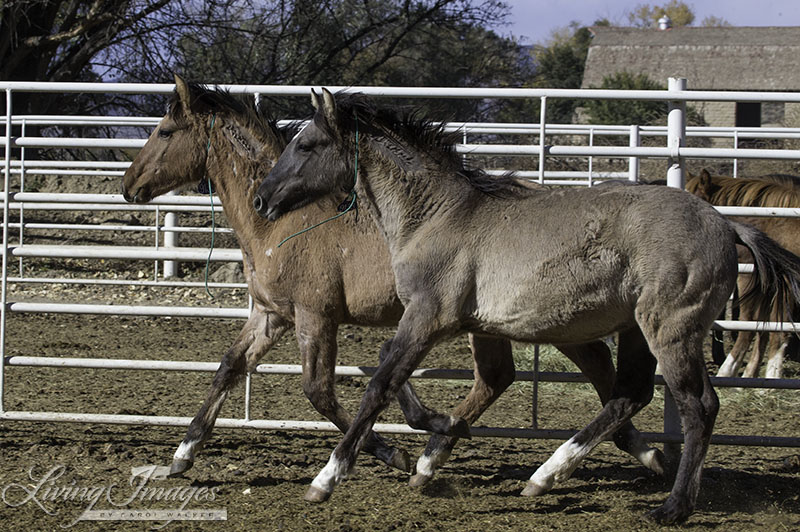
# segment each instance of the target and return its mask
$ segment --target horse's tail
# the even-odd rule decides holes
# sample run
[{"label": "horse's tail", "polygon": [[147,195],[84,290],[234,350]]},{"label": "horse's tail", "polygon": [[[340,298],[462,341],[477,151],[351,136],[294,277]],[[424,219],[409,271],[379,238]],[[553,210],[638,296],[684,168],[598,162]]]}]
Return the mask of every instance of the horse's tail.
[{"label": "horse's tail", "polygon": [[800,257],[783,248],[761,231],[750,226],[735,222],[731,222],[737,236],[737,243],[747,247],[754,259],[755,271],[740,297],[742,301],[750,301],[756,311],[756,319],[767,322],[775,311],[778,320],[787,319],[794,321],[791,315],[792,311],[800,301]]}]

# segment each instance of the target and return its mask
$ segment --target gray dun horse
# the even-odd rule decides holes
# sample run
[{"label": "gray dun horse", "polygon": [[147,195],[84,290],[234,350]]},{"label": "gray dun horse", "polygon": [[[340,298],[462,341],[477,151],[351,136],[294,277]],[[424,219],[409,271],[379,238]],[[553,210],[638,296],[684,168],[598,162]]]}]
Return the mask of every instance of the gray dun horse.
[{"label": "gray dun horse", "polygon": [[294,138],[259,187],[253,206],[271,221],[319,197],[354,190],[362,204],[371,211],[388,245],[398,293],[405,307],[396,334],[381,348],[379,368],[371,379],[353,423],[307,491],[306,500],[323,502],[350,472],[375,420],[435,343],[464,331],[534,343],[577,343],[619,333],[617,376],[613,393],[597,417],[564,444],[530,478],[522,495],[541,495],[570,476],[583,457],[626,422],[652,399],[655,367],[658,362],[681,415],[685,444],[672,490],[665,503],[648,515],[661,523],[683,522],[695,508],[702,468],[720,403],[705,370],[701,344],[735,286],[737,275],[736,242],[748,247],[756,259],[758,278],[750,295],[767,311],[773,298],[783,301],[800,294],[800,260],[755,229],[726,220],[708,204],[681,190],[652,186],[573,189],[529,189],[510,177],[496,179],[464,167],[441,128],[382,107],[359,95],[335,97],[324,89],[322,95],[311,94],[316,110],[313,121]]},{"label": "gray dun horse", "polygon": [[[800,178],[789,175],[769,175],[751,178],[736,178],[725,176],[712,176],[704,168],[698,176],[688,176],[685,189],[713,205],[728,206],[773,207],[800,207]],[[754,336],[756,340],[748,363],[743,372],[743,377],[757,377],[766,351],[768,360],[765,374],[766,378],[781,378],[784,358],[790,346],[797,348],[797,336],[792,333],[755,333],[751,331],[740,331],[731,352],[720,366],[717,377],[733,377],[737,376]],[[800,255],[800,218],[735,217],[736,220],[758,228],[786,249]],[[740,306],[739,320],[754,320],[754,308],[745,300]],[[780,315],[776,306],[772,312],[771,321],[782,321],[788,316]],[[742,262],[752,262],[750,255],[745,252],[740,258]],[[746,283],[748,275],[744,273],[739,280],[740,287]]]},{"label": "gray dun horse", "polygon": [[[168,111],[123,177],[123,196],[129,201],[144,203],[167,191],[204,181],[209,176],[238,239],[244,258],[244,271],[255,307],[237,339],[225,354],[204,402],[174,456],[170,474],[181,475],[192,466],[196,454],[209,438],[225,396],[294,323],[302,360],[302,389],[315,408],[344,432],[352,420],[336,400],[334,386],[337,326],[342,323],[376,326],[396,325],[404,310],[396,293],[386,245],[369,213],[323,226],[300,239],[291,240],[279,248],[282,239],[336,205],[332,198],[289,214],[278,223],[268,223],[251,208],[258,168],[269,170],[287,143],[282,134],[253,103],[176,78],[176,92]],[[439,415],[420,404],[410,388],[398,398],[411,426],[436,431],[418,462],[412,485],[423,485],[447,458],[459,435],[469,435],[463,420],[471,424],[514,380],[514,367],[508,340],[471,336],[475,382],[467,398],[455,409],[453,417]],[[600,341],[579,346],[567,345],[561,348],[593,382],[603,402],[610,398],[615,375],[608,348]],[[661,451],[649,448],[630,423],[615,435],[616,443],[657,473],[664,473]],[[364,444],[367,450],[391,466],[407,471],[412,468],[406,452],[390,447],[379,435],[371,433]]]}]

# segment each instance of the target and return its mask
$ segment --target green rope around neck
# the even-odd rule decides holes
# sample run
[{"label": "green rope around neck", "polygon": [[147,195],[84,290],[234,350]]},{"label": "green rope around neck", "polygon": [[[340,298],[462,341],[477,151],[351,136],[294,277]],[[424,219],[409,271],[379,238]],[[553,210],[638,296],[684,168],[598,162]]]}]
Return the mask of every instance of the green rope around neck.
[{"label": "green rope around neck", "polygon": [[344,210],[336,215],[326,219],[320,222],[295,233],[287,237],[280,242],[277,247],[280,248],[284,243],[293,238],[316,228],[326,223],[341,217],[343,216],[353,209],[356,205],[357,200],[356,187],[358,175],[359,136],[358,123],[357,115],[354,115],[355,121],[355,157],[354,164],[355,168],[354,175],[354,183],[353,188],[349,196],[350,198],[350,203]]},{"label": "green rope around neck", "polygon": [[[215,243],[215,219],[213,195],[213,190],[210,177],[206,169],[206,176],[208,184],[208,191],[210,200],[212,229],[211,234],[211,242],[205,268],[205,291],[211,299],[215,299],[208,287],[210,262]],[[211,134],[215,122],[216,114],[213,114],[211,124],[209,130],[209,134],[206,153],[206,161],[207,163],[211,145]]]}]

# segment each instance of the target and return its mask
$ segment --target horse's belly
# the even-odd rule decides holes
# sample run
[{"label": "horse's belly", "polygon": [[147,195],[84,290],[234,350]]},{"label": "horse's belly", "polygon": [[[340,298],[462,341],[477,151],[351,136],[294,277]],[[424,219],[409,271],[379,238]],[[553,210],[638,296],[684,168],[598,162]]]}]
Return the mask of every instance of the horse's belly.
[{"label": "horse's belly", "polygon": [[579,308],[574,305],[544,308],[534,305],[526,312],[484,312],[476,315],[474,321],[474,329],[493,335],[506,337],[520,341],[536,343],[580,343],[607,336],[617,331],[625,329],[635,324],[633,313],[630,309],[617,305],[606,305],[599,307],[589,307]]},{"label": "horse's belly", "polygon": [[508,337],[522,341],[549,343],[570,343],[586,341],[605,336],[634,324],[633,310],[635,298],[622,270],[617,268],[598,268],[596,263],[594,268],[564,268],[559,274],[544,278],[536,274],[500,285],[495,283],[494,289],[478,290],[473,315],[478,328],[488,333]]}]

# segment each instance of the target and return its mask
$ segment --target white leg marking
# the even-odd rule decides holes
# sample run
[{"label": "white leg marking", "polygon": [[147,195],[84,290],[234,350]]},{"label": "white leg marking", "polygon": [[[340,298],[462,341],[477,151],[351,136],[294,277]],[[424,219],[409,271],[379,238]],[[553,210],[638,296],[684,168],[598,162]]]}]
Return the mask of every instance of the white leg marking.
[{"label": "white leg marking", "polygon": [[193,462],[195,457],[195,449],[200,440],[195,440],[187,443],[186,441],[182,442],[179,446],[174,455],[174,460],[187,460]]},{"label": "white leg marking", "polygon": [[725,361],[720,367],[718,371],[717,376],[722,377],[731,377],[735,376],[738,371],[740,365],[735,358],[728,354]]},{"label": "white leg marking", "polygon": [[782,378],[782,372],[785,353],[788,346],[788,342],[783,342],[779,348],[772,354],[768,360],[765,374],[767,378]]},{"label": "white leg marking", "polygon": [[438,451],[440,452],[435,452],[430,455],[421,454],[416,466],[416,474],[428,477],[432,477],[436,469],[446,462],[450,455],[450,451]]},{"label": "white leg marking", "polygon": [[559,447],[553,455],[543,464],[539,467],[528,481],[545,491],[550,490],[556,482],[561,482],[569,478],[569,477],[589,450],[586,446],[575,443],[572,438]]},{"label": "white leg marking", "polygon": [[657,449],[643,447],[642,449],[637,449],[633,455],[646,467],[652,471],[662,474],[664,473],[663,466],[659,458],[660,454]]},{"label": "white leg marking", "polygon": [[312,486],[325,492],[329,493],[333,491],[334,487],[347,477],[349,472],[345,469],[344,463],[339,462],[332,452],[330,459],[326,465],[315,478],[312,483]]}]

